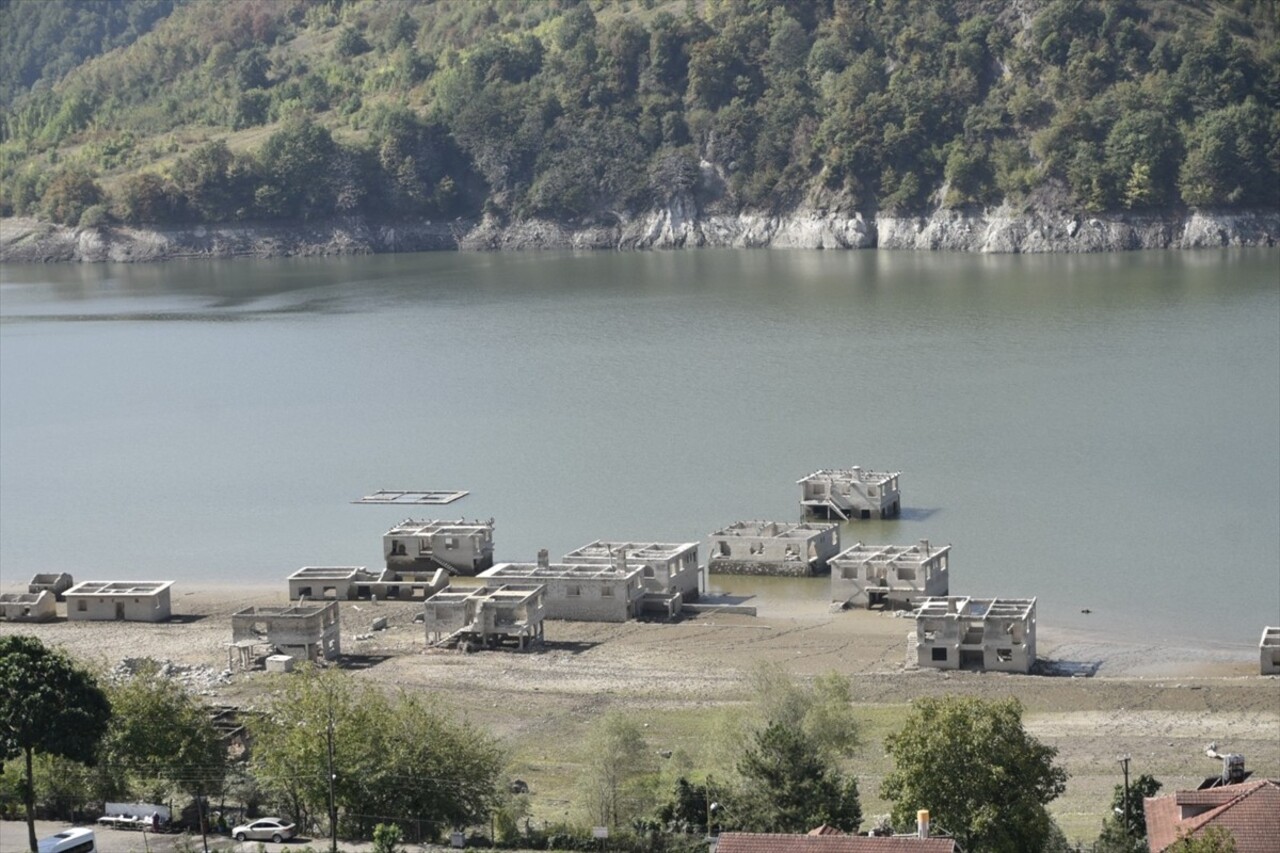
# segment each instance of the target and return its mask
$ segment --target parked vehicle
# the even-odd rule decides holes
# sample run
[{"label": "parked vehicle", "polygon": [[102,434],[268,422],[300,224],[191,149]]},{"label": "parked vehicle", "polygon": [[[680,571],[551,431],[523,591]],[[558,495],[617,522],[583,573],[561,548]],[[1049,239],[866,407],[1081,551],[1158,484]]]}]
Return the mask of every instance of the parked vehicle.
[{"label": "parked vehicle", "polygon": [[233,828],[231,834],[237,841],[254,840],[270,840],[278,843],[284,840],[293,838],[296,833],[296,825],[281,818],[275,817],[263,817],[238,826]]},{"label": "parked vehicle", "polygon": [[94,830],[85,828],[73,828],[58,833],[38,841],[38,853],[96,853]]}]

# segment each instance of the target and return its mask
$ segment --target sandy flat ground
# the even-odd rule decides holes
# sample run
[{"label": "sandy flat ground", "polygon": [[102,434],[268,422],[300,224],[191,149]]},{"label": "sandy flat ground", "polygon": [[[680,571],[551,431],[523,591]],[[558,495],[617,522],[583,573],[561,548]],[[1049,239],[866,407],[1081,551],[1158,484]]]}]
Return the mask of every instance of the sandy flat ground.
[{"label": "sandy flat ground", "polygon": [[[952,694],[1018,698],[1025,704],[1027,730],[1060,750],[1059,758],[1070,774],[1067,792],[1050,807],[1070,838],[1093,838],[1120,776],[1117,755],[1133,755],[1132,773],[1152,773],[1170,789],[1192,786],[1221,768],[1203,753],[1212,740],[1224,751],[1243,753],[1255,775],[1280,778],[1280,678],[1258,676],[1257,649],[1245,646],[1175,648],[1040,627],[1036,650],[1063,675],[1033,676],[916,670],[905,665],[910,620],[894,614],[860,611],[831,612],[822,602],[762,603],[758,617],[702,614],[673,623],[633,622],[622,624],[546,622],[546,647],[529,653],[428,650],[421,625],[412,621],[421,604],[342,602],[342,650],[351,675],[393,688],[426,691],[513,745],[514,772],[530,784],[536,815],[540,786],[555,790],[577,738],[600,712],[616,708],[647,716],[652,746],[698,756],[707,748],[692,736],[661,725],[664,713],[732,713],[749,700],[748,675],[757,661],[780,662],[798,679],[835,670],[851,677],[855,705],[866,714],[868,737],[850,765],[860,779],[865,816],[889,810],[878,794],[879,780],[888,769],[882,738],[913,697]],[[177,583],[173,589],[174,620],[163,624],[54,622],[39,625],[0,623],[0,633],[30,632],[89,664],[108,670],[127,658],[149,657],[191,668],[186,680],[209,701],[253,707],[271,678],[260,672],[226,674],[231,614],[246,606],[286,604],[285,585],[219,587]],[[369,625],[376,616],[388,617],[389,630],[373,633]]]}]

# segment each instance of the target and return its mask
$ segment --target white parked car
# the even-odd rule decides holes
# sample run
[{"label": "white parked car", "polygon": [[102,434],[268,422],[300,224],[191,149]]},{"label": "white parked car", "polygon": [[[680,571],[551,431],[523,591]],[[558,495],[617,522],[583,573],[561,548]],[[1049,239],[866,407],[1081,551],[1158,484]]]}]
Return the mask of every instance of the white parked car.
[{"label": "white parked car", "polygon": [[296,825],[281,818],[273,817],[263,817],[233,828],[231,834],[237,841],[254,840],[270,840],[278,843],[284,840],[293,838],[296,833]]}]

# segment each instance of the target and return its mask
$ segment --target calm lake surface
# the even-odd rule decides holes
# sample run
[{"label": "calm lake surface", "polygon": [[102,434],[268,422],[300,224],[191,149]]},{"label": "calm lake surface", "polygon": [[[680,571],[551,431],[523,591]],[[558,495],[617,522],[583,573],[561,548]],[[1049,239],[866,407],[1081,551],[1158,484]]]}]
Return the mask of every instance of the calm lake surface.
[{"label": "calm lake surface", "polygon": [[[1040,625],[1253,646],[1264,624],[1280,624],[1280,251],[1247,250],[1034,257],[912,253],[705,250],[643,253],[420,254],[352,258],[117,265],[4,266],[0,271],[0,574],[9,586],[38,571],[68,571],[84,579],[279,582],[301,565],[381,565],[381,533],[405,517],[495,518],[499,560],[532,560],[541,546],[557,557],[598,537],[696,542],[737,519],[799,519],[797,479],[823,466],[902,470],[903,517],[844,527],[843,543],[952,543],[952,594],[1038,596]],[[349,502],[377,489],[470,489],[470,496],[449,507],[368,507]],[[809,598],[825,609],[827,581],[759,584],[759,595]],[[750,592],[740,578],[717,586]]]}]

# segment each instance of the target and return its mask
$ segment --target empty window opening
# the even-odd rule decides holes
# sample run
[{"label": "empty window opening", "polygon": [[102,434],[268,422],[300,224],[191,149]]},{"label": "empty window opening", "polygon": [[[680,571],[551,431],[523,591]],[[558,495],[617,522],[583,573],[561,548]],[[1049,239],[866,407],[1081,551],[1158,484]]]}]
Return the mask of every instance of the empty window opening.
[{"label": "empty window opening", "polygon": [[935,662],[946,662],[948,658],[946,647],[935,647],[931,649],[931,660]]},{"label": "empty window opening", "polygon": [[87,612],[87,602],[82,600],[77,602],[77,612]]},{"label": "empty window opening", "polygon": [[1001,662],[1012,662],[1013,657],[1011,648],[998,648],[996,651],[997,660]]},{"label": "empty window opening", "polygon": [[606,586],[601,589],[601,597],[614,597],[614,590],[612,586]]},{"label": "empty window opening", "polygon": [[917,573],[915,568],[909,567],[898,567],[897,574],[900,579],[906,581],[915,581],[917,578]]},{"label": "empty window opening", "polygon": [[337,599],[337,592],[336,587],[330,586],[324,586],[322,592],[322,597],[328,599]]},{"label": "empty window opening", "polygon": [[717,544],[717,556],[726,557],[730,556],[730,547],[727,541],[722,541]]},{"label": "empty window opening", "polygon": [[581,595],[581,587],[576,585],[572,586],[568,586],[566,590],[566,595],[570,597],[577,597]]}]

